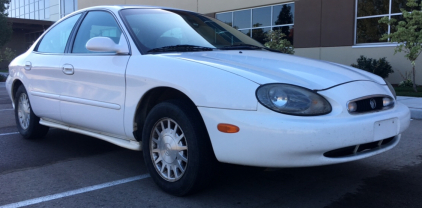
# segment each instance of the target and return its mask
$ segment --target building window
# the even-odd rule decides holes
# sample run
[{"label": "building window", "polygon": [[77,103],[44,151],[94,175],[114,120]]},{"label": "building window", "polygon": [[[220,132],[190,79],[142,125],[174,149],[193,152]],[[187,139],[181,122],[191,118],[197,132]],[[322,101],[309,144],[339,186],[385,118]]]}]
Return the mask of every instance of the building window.
[{"label": "building window", "polygon": [[[378,22],[381,18],[385,17],[394,18],[398,20],[403,19],[400,9],[404,9],[409,10],[406,5],[407,0],[356,0],[356,31],[355,42],[356,44],[369,43],[374,43],[387,42],[385,41],[379,41],[383,34],[388,34],[394,32],[391,27],[386,24],[379,24]],[[422,0],[418,0],[417,3],[420,4]],[[422,8],[415,8],[420,10]]]},{"label": "building window", "polygon": [[217,19],[237,29],[247,35],[253,38],[263,44],[266,42],[266,35],[269,31],[274,30],[281,30],[285,34],[287,39],[293,44],[294,16],[294,3],[285,3],[287,4],[282,4],[263,7],[219,13],[216,14],[216,19]]},{"label": "building window", "polygon": [[40,20],[48,20],[50,16],[45,14],[50,10],[49,5],[50,0],[11,0],[9,6],[9,11],[10,11],[8,16],[14,18],[22,18]]}]

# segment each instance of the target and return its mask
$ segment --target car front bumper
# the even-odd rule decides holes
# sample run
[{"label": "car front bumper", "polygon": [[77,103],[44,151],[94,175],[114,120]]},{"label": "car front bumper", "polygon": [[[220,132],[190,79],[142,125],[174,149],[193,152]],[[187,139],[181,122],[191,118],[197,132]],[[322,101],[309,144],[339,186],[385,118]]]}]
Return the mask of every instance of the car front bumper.
[{"label": "car front bumper", "polygon": [[[402,132],[410,125],[410,111],[406,106],[397,102],[393,109],[384,111],[353,116],[349,115],[330,116],[330,115],[310,117],[290,116],[273,112],[258,104],[258,111],[252,111],[232,110],[200,107],[198,108],[205,122],[216,157],[221,162],[244,165],[266,167],[300,167],[325,165],[352,161],[372,156],[386,151],[396,146],[400,139]],[[351,154],[334,158],[324,156],[324,153],[342,148],[377,142],[389,138],[391,142],[380,147],[354,154],[352,149]],[[218,131],[216,126],[220,123],[234,124],[240,128],[240,132],[229,134]]]}]

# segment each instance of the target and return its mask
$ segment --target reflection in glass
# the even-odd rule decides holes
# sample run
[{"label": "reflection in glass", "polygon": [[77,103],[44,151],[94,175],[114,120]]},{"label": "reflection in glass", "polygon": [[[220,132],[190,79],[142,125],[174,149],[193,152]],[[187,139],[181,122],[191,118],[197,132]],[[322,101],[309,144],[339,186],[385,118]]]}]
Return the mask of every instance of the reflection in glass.
[{"label": "reflection in glass", "polygon": [[382,18],[367,18],[365,19],[358,19],[357,22],[357,26],[356,43],[373,43],[382,42],[379,40],[382,36],[382,35],[387,33],[388,32],[388,28],[387,24],[379,24],[378,21]]},{"label": "reflection in glass", "polygon": [[[421,8],[420,6],[413,8],[408,7],[406,4],[407,4],[407,0],[392,0],[392,13],[401,13],[401,10],[399,9],[405,9],[406,11],[417,10],[421,10]],[[416,3],[419,5],[421,2],[421,0],[417,0]]]},{"label": "reflection in glass", "polygon": [[273,24],[276,25],[289,24],[293,24],[294,20],[294,4],[283,4],[285,5],[274,6],[273,9]]},{"label": "reflection in glass", "polygon": [[233,12],[233,27],[237,29],[248,28],[252,27],[251,26],[251,10],[242,10],[244,11],[239,11]]},{"label": "reflection in glass", "polygon": [[253,27],[260,27],[267,26],[271,26],[271,7],[264,7],[262,8],[252,9],[252,15],[253,21],[252,19]]},{"label": "reflection in glass", "polygon": [[261,43],[261,44],[265,44],[263,43],[267,42],[266,39],[266,35],[270,29],[271,28],[261,28],[259,29],[253,29],[252,32],[252,38]]},{"label": "reflection in glass", "polygon": [[292,41],[294,41],[293,36],[294,38],[294,26],[285,26],[281,27],[274,27],[273,30],[281,30],[283,34],[287,35],[282,39],[287,39],[291,44],[295,43]]},{"label": "reflection in glass", "polygon": [[358,0],[358,7],[357,16],[359,17],[366,16],[379,15],[384,14],[388,14],[389,12],[389,0]]},{"label": "reflection in glass", "polygon": [[40,9],[44,9],[45,8],[44,4],[44,0],[40,0],[39,3],[39,7]]},{"label": "reflection in glass", "polygon": [[229,25],[230,26],[232,26],[232,12],[227,12],[229,13],[224,13],[216,14],[216,19],[217,19]]},{"label": "reflection in glass", "polygon": [[238,30],[241,32],[250,37],[251,35],[251,30],[249,29],[245,29],[247,30]]}]

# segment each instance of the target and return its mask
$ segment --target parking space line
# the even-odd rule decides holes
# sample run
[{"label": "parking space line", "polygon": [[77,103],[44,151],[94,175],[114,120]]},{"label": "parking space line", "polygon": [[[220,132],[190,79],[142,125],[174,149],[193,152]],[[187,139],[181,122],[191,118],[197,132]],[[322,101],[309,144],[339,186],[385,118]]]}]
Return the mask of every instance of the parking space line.
[{"label": "parking space line", "polygon": [[149,173],[137,176],[128,178],[114,181],[97,185],[87,187],[74,190],[60,193],[46,196],[32,199],[19,202],[0,206],[0,208],[13,208],[18,207],[27,206],[57,199],[75,195],[92,191],[105,188],[122,184],[135,181],[144,179],[150,177]]},{"label": "parking space line", "polygon": [[10,111],[15,109],[3,109],[1,110],[0,111]]},{"label": "parking space line", "polygon": [[0,134],[0,136],[11,135],[15,134],[19,134],[19,132],[14,132],[10,133],[6,133]]}]

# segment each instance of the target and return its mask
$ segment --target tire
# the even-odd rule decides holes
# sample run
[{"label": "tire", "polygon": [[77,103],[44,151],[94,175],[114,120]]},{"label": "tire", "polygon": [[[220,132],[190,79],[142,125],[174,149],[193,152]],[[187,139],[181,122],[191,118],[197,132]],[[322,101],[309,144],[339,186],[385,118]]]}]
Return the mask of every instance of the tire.
[{"label": "tire", "polygon": [[15,95],[15,115],[16,125],[21,135],[26,139],[32,140],[36,139],[40,139],[44,137],[48,133],[49,127],[39,124],[40,118],[35,115],[31,107],[27,91],[23,85],[20,85]]},{"label": "tire", "polygon": [[204,124],[195,106],[192,106],[185,102],[177,100],[173,100],[156,104],[147,116],[143,130],[142,141],[143,154],[146,165],[151,177],[158,186],[167,193],[177,196],[185,196],[196,192],[206,187],[212,179],[217,161],[213,152],[208,134]]}]

